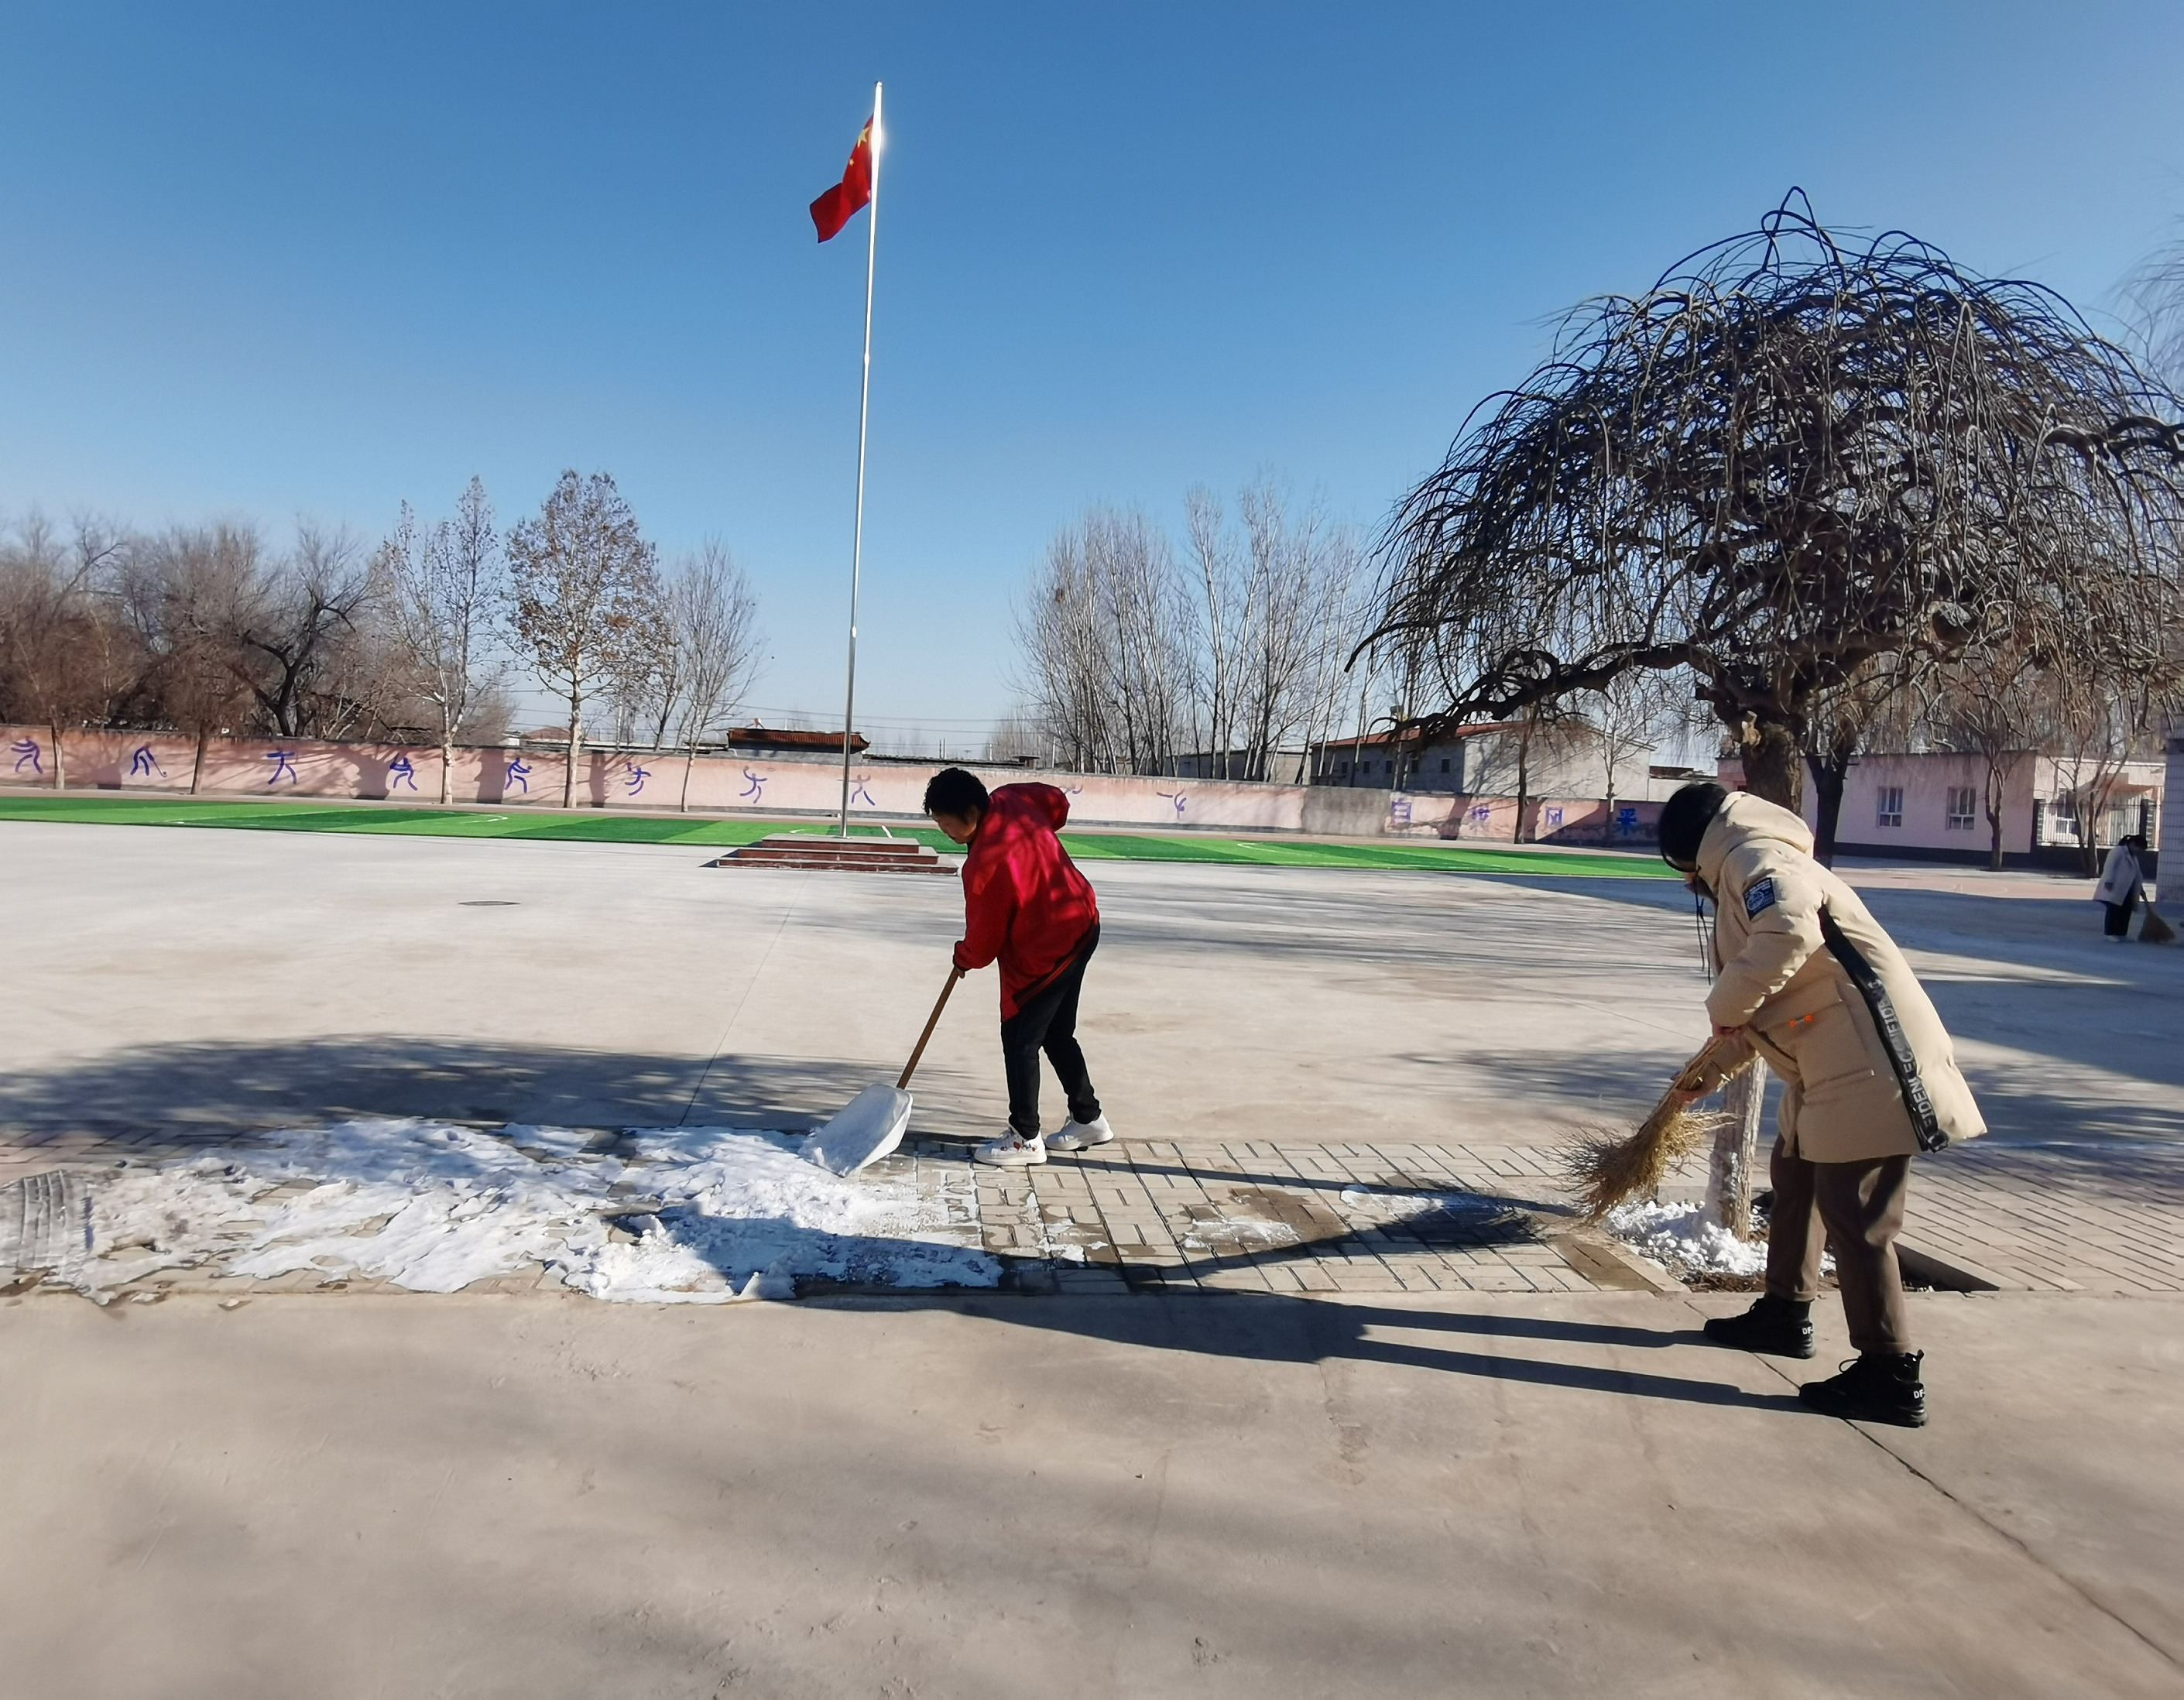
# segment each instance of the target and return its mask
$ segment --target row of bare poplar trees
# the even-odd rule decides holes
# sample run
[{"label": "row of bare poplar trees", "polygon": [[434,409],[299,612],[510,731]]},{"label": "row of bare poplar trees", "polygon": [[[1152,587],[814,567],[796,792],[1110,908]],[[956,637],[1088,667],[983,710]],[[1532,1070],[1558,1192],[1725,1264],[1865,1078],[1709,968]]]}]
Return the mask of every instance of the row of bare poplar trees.
[{"label": "row of bare poplar trees", "polygon": [[1351,530],[1329,522],[1316,504],[1296,504],[1276,481],[1261,478],[1240,492],[1233,517],[1223,499],[1202,486],[1188,493],[1182,549],[1142,511],[1095,508],[1054,537],[1017,605],[1021,692],[1028,706],[1013,735],[1050,764],[1084,772],[1173,774],[1185,755],[1199,777],[1266,779],[1275,753],[1319,740],[1357,716],[1360,681],[1345,671],[1351,650],[1368,621],[1363,549]]},{"label": "row of bare poplar trees", "polygon": [[500,534],[483,483],[473,478],[450,518],[422,523],[405,502],[393,532],[375,549],[348,536],[304,525],[284,551],[251,526],[226,523],[141,533],[86,520],[65,532],[35,515],[0,538],[0,718],[53,728],[57,784],[65,784],[59,733],[84,726],[175,730],[204,739],[227,730],[280,736],[432,743],[443,749],[443,799],[457,744],[499,741],[511,727],[515,682],[527,675],[566,706],[565,806],[573,800],[575,760],[589,716],[610,722],[618,742],[696,746],[723,730],[755,679],[763,653],[755,594],[724,548],[712,543],[665,569],[610,477],[565,472],[539,511]]}]

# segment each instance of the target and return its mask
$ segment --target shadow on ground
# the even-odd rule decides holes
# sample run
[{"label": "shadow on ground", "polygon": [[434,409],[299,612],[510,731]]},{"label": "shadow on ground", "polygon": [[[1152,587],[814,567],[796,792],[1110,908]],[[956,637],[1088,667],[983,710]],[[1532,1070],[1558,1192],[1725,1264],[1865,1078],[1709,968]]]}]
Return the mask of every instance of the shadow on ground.
[{"label": "shadow on ground", "polygon": [[[1236,1293],[1167,1295],[1158,1298],[1036,1297],[827,1298],[811,1301],[827,1307],[943,1307],[967,1316],[1142,1348],[1281,1363],[1321,1363],[1346,1358],[1502,1381],[1714,1406],[1800,1412],[1794,1394],[1757,1395],[1728,1380],[1689,1378],[1528,1354],[1531,1346],[1655,1350],[1704,1343],[1704,1337],[1686,1310],[1663,1313],[1694,1324],[1652,1329],[1502,1313],[1372,1305],[1321,1296],[1311,1298]],[[1513,1350],[1473,1350],[1472,1342],[1496,1342]]]},{"label": "shadow on ground", "polygon": [[[800,1131],[824,1120],[872,1079],[895,1071],[889,1063],[727,1055],[713,1059],[421,1037],[348,1035],[289,1042],[173,1044],[129,1048],[58,1068],[20,1073],[0,1079],[0,1134],[31,1147],[66,1138],[137,1138],[146,1155],[256,1129],[359,1117],[407,1117],[492,1123],[521,1123],[582,1127],[726,1125]],[[928,1097],[949,1086],[947,1070],[936,1070]]]}]

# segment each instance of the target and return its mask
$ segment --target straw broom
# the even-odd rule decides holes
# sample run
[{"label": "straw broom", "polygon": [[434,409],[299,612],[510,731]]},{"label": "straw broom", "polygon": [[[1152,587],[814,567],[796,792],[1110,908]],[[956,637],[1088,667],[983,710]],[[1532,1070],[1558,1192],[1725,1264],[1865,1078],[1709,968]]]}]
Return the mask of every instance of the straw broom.
[{"label": "straw broom", "polygon": [[1698,1099],[1719,1089],[1752,1056],[1748,1044],[1741,1036],[1713,1039],[1679,1073],[1670,1090],[1632,1133],[1624,1134],[1605,1127],[1580,1128],[1557,1154],[1591,1221],[1599,1219],[1616,1206],[1635,1196],[1652,1196],[1674,1165],[1709,1138],[1720,1118],[1718,1113],[1698,1112],[1694,1106]]}]

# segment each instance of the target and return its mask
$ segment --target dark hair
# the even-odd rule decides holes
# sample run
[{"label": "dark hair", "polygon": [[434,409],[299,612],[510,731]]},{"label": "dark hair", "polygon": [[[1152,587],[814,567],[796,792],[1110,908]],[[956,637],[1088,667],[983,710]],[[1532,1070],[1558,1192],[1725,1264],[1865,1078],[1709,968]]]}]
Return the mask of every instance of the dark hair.
[{"label": "dark hair", "polygon": [[1709,781],[1683,785],[1663,806],[1657,829],[1660,856],[1673,867],[1688,872],[1696,867],[1699,846],[1706,831],[1727,800],[1728,793],[1721,785]]},{"label": "dark hair", "polygon": [[985,811],[990,797],[987,787],[977,776],[960,767],[949,767],[936,773],[928,784],[923,800],[924,811],[929,816],[946,815],[967,821]]}]

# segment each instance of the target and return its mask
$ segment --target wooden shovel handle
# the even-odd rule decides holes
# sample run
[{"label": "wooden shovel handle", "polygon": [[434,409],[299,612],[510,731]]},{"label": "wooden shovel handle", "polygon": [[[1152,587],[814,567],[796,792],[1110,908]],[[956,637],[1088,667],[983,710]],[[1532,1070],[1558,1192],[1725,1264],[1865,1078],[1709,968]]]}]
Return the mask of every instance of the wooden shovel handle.
[{"label": "wooden shovel handle", "polygon": [[906,1090],[956,984],[963,977],[964,970],[951,967],[951,974],[944,984],[922,1032],[898,1081],[898,1090]]}]

